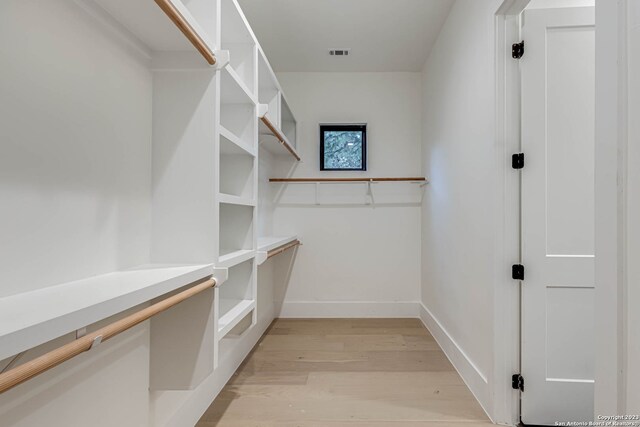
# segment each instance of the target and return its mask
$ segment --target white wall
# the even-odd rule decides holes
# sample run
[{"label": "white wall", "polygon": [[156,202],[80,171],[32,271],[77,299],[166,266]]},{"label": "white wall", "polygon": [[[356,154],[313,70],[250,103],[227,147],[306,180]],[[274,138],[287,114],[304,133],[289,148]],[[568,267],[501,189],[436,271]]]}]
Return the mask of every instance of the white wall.
[{"label": "white wall", "polygon": [[[420,241],[419,237],[420,189],[416,184],[374,184],[374,205],[365,205],[366,185],[324,185],[320,187],[319,205],[315,205],[315,190],[313,185],[274,186],[275,200],[274,231],[276,235],[298,234],[302,241],[285,295],[283,316],[415,316],[419,292]],[[298,150],[303,160],[291,174],[298,177],[337,176],[420,176],[420,73],[280,73],[278,77],[299,122]],[[368,172],[319,172],[319,124],[324,122],[368,122]],[[290,171],[291,162],[280,165],[283,176]]]},{"label": "white wall", "polygon": [[495,185],[493,180],[495,127],[494,98],[494,15],[501,0],[457,0],[425,65],[423,72],[423,170],[432,179],[424,200],[422,216],[422,300],[425,309],[422,316],[484,408],[492,407],[488,381],[492,370],[494,258],[493,206]]},{"label": "white wall", "polygon": [[626,298],[627,310],[627,351],[626,358],[627,362],[626,385],[627,389],[626,402],[626,413],[633,414],[640,414],[640,385],[638,381],[640,377],[640,310],[636,309],[640,306],[640,268],[638,261],[640,253],[640,171],[637,166],[640,162],[640,123],[637,119],[640,114],[640,51],[640,4],[636,1],[629,1],[628,43],[629,79],[628,95],[629,109],[628,113],[629,121],[627,170],[627,210],[626,214],[627,224],[627,276],[626,280],[627,292]]},{"label": "white wall", "polygon": [[[145,66],[73,1],[8,0],[0,3],[0,270],[0,297],[103,273],[147,262],[149,258],[151,173],[151,119],[152,75]],[[147,322],[117,337],[96,349],[0,395],[0,424],[8,426],[147,426],[149,370],[149,326]],[[75,338],[71,333],[28,352],[20,363]],[[5,367],[7,361],[0,361],[0,369]],[[114,411],[105,411],[105,407],[118,408]]]},{"label": "white wall", "polygon": [[147,262],[149,257],[150,205],[151,102],[152,76],[148,69],[114,40],[73,1],[27,1],[12,0],[2,2],[0,13],[0,129],[1,136],[0,175],[0,270],[2,274],[0,297],[103,273]]}]

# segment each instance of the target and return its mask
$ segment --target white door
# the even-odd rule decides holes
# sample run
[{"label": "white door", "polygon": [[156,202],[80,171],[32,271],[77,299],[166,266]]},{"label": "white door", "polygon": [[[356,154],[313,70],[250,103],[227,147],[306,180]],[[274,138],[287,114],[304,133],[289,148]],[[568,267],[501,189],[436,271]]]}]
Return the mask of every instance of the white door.
[{"label": "white door", "polygon": [[522,324],[521,373],[524,379],[524,390],[521,396],[521,417],[525,424],[552,425],[557,421],[578,421],[593,420],[594,378],[594,133],[595,37],[594,7],[532,10],[525,12],[523,28],[525,51],[521,60],[522,90],[522,147],[525,157],[525,165],[522,171],[522,262],[526,270],[522,286]]}]

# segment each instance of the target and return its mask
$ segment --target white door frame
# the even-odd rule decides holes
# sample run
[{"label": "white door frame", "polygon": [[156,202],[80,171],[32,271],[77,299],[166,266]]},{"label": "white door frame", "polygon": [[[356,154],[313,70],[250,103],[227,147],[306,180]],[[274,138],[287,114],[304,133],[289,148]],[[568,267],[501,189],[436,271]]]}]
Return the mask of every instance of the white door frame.
[{"label": "white door frame", "polygon": [[[626,100],[627,86],[626,42],[627,38],[627,0],[596,0],[596,213],[596,316],[595,415],[625,414],[625,331],[626,307],[624,303],[625,287],[625,241],[626,227],[625,208],[626,186],[627,106]],[[519,230],[520,174],[510,168],[510,156],[520,150],[520,79],[518,63],[510,58],[511,45],[520,40],[520,15],[531,0],[504,0],[495,15],[496,133],[495,155],[496,167],[495,271],[494,294],[494,361],[491,375],[493,402],[493,419],[497,424],[516,425],[520,422],[519,394],[510,388],[511,375],[520,372],[520,287],[510,277],[509,266],[520,259]]]},{"label": "white door frame", "polygon": [[520,283],[510,278],[510,266],[520,262],[520,172],[511,169],[511,155],[521,150],[520,125],[520,76],[518,62],[511,58],[511,45],[520,41],[520,14],[531,0],[504,0],[495,17],[496,123],[495,167],[496,193],[495,244],[494,319],[494,356],[493,371],[491,376],[493,393],[493,421],[499,424],[516,425],[520,422],[520,394],[511,388],[511,376],[520,371]]},{"label": "white door frame", "polygon": [[595,415],[626,414],[626,338],[627,308],[625,303],[626,287],[630,285],[626,281],[626,197],[627,117],[628,113],[627,94],[627,0],[596,0],[596,202],[595,216],[596,224],[596,264],[595,268],[597,313],[595,327],[596,340],[595,389]]}]

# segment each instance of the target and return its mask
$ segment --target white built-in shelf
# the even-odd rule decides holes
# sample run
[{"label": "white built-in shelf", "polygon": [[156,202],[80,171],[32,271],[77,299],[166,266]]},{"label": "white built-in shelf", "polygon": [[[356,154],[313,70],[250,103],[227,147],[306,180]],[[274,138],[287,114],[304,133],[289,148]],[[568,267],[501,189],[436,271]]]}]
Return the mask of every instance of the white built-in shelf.
[{"label": "white built-in shelf", "polygon": [[218,199],[220,203],[236,205],[247,206],[251,206],[255,207],[257,203],[254,199],[237,196],[228,194],[220,193]]},{"label": "white built-in shelf", "polygon": [[260,104],[258,108],[258,116],[260,120],[259,125],[259,141],[261,146],[268,151],[277,156],[293,157],[295,160],[300,161],[301,159],[299,155],[284,133],[280,130],[276,124],[272,122],[268,115],[268,106],[265,104]]},{"label": "white built-in shelf", "polygon": [[255,153],[256,141],[255,142],[256,118],[256,101],[252,95],[239,79],[229,64],[220,71],[220,127],[225,129],[225,133],[220,135],[226,136],[233,143],[247,151]]},{"label": "white built-in shelf", "polygon": [[[251,206],[239,205],[220,203],[219,206],[219,265],[226,266],[238,256],[242,257],[246,250],[255,253],[254,240],[254,219],[256,207]],[[228,256],[235,254],[231,260]]]},{"label": "white built-in shelf", "polygon": [[258,238],[258,251],[263,252],[267,252],[297,240],[299,238],[295,236],[279,237],[271,237],[273,236],[266,237],[262,237]]},{"label": "white built-in shelf", "polygon": [[255,300],[239,300],[221,299],[219,305],[220,313],[225,313],[218,319],[218,338],[221,339],[225,337],[245,316],[255,309],[256,305]]},{"label": "white built-in shelf", "polygon": [[213,265],[144,265],[134,268],[88,278],[2,298],[0,298],[0,360],[4,359],[101,320],[194,282],[211,276],[214,272]]},{"label": "white built-in shelf", "polygon": [[289,106],[289,104],[283,92],[281,92],[280,107],[280,128],[284,136],[291,146],[295,149],[297,146],[297,121],[294,115]]},{"label": "white built-in shelf", "polygon": [[239,155],[246,154],[255,157],[255,150],[249,145],[245,143],[239,138],[230,131],[223,127],[224,126],[219,126],[219,132],[222,140],[220,144],[220,153],[230,155]]},{"label": "white built-in shelf", "polygon": [[229,51],[231,64],[236,71],[238,77],[248,89],[250,93],[254,93],[257,85],[256,74],[256,57],[257,41],[237,1],[233,0],[220,0],[222,16],[220,34],[221,49]]},{"label": "white built-in shelf", "polygon": [[127,0],[79,0],[78,3],[99,19],[132,40],[136,45],[150,57],[159,52],[171,52],[182,51],[199,53],[209,65],[213,65],[216,60],[214,54],[214,45],[210,36],[202,26],[208,26],[213,27],[214,8],[196,8],[192,9],[179,0],[133,1]]},{"label": "white built-in shelf", "polygon": [[255,255],[255,251],[251,249],[230,250],[226,249],[220,249],[220,254],[219,259],[218,266],[223,268],[230,267],[240,264],[254,257]]},{"label": "white built-in shelf", "polygon": [[267,106],[267,110],[264,114],[272,123],[279,127],[280,121],[280,110],[281,88],[271,66],[262,49],[259,47],[258,66],[258,74],[259,82],[258,99],[259,103]]},{"label": "white built-in shelf", "polygon": [[275,237],[271,236],[267,237],[259,237],[258,239],[256,257],[256,262],[260,265],[264,263],[269,257],[269,252],[276,249],[284,246],[298,240],[297,236],[293,236],[281,237]]},{"label": "white built-in shelf", "polygon": [[222,69],[221,86],[221,104],[258,104],[257,100],[252,92],[245,84],[231,65],[227,65]]}]

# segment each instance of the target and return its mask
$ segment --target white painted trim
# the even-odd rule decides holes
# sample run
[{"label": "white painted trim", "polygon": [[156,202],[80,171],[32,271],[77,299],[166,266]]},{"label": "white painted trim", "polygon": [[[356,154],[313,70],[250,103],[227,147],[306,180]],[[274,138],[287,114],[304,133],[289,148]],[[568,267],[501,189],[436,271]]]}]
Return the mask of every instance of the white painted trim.
[{"label": "white painted trim", "polygon": [[616,414],[626,414],[625,401],[625,324],[626,312],[625,295],[626,225],[625,221],[627,128],[628,107],[627,102],[627,1],[596,0],[596,168],[595,183],[596,193],[595,216],[596,224],[595,297],[598,304],[596,308],[595,339],[595,388],[594,415],[609,413]]},{"label": "white painted trim", "polygon": [[511,58],[511,45],[521,40],[520,33],[520,15],[531,0],[505,0],[496,13],[495,20],[495,42],[496,110],[495,179],[496,197],[494,201],[496,215],[494,224],[495,238],[493,318],[493,364],[488,378],[492,397],[490,408],[492,418],[496,423],[513,426],[520,422],[520,395],[511,388],[511,375],[520,371],[520,285],[510,278],[510,265],[520,262],[520,173],[510,168],[510,155],[521,150],[520,129],[520,76],[518,62]]},{"label": "white painted trim", "polygon": [[487,376],[483,373],[438,320],[428,309],[422,302],[420,305],[420,318],[422,322],[435,339],[445,354],[483,409],[489,418],[493,421],[489,410],[492,396]]},{"label": "white painted trim", "polygon": [[[594,350],[596,358],[595,415],[609,413],[625,413],[624,402],[625,389],[624,376],[624,321],[626,314],[624,301],[625,219],[624,198],[626,193],[625,172],[627,137],[627,106],[625,97],[627,92],[626,26],[627,20],[627,0],[596,0],[596,223],[596,299],[599,303],[596,319],[596,341],[599,345]],[[512,338],[502,333],[508,323],[499,314],[513,298],[500,292],[502,280],[496,280],[494,303],[494,371],[490,377],[495,400],[495,420],[503,424],[505,410],[498,407],[501,403],[510,404],[505,397],[501,376],[511,363],[519,363],[505,346]],[[497,142],[500,150],[500,139],[506,135],[505,124],[512,120],[504,108],[507,102],[500,82],[504,83],[507,75],[498,57],[496,70],[497,84]],[[507,34],[504,25],[507,16],[518,14],[527,6],[529,0],[505,0],[496,15],[496,42]],[[506,205],[497,200],[497,211],[509,216]],[[503,267],[498,253],[496,268],[497,275]],[[512,404],[513,412],[519,414],[519,409]],[[495,185],[502,186],[505,182],[498,180]]]},{"label": "white painted trim", "polygon": [[287,301],[283,303],[281,311],[278,316],[282,318],[415,318],[419,317],[419,311],[420,303],[411,301],[385,302],[349,301]]}]

